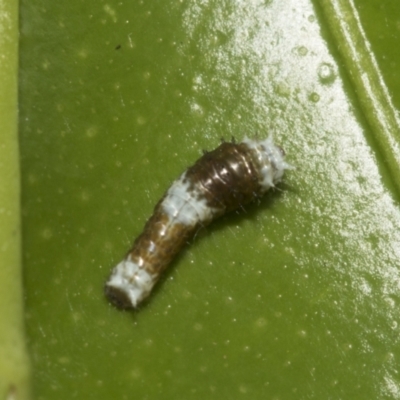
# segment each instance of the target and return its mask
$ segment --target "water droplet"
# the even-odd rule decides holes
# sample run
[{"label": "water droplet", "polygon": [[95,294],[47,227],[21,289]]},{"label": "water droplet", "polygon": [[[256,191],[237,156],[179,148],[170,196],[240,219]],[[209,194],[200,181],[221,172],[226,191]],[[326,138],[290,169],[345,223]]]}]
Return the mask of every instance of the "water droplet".
[{"label": "water droplet", "polygon": [[300,56],[306,56],[308,54],[308,50],[305,46],[301,46],[296,48],[297,52]]},{"label": "water droplet", "polygon": [[44,228],[41,233],[42,238],[46,239],[47,240],[51,239],[53,237],[53,233],[51,229],[49,228]]},{"label": "water droplet", "polygon": [[89,201],[91,196],[90,197],[90,193],[86,191],[83,191],[80,193],[80,197],[81,201],[85,202]]},{"label": "water droplet", "polygon": [[336,74],[335,71],[334,66],[328,63],[323,63],[319,66],[318,71],[318,75],[321,83],[325,84],[329,84],[333,83],[336,78]]},{"label": "water droplet", "polygon": [[244,385],[240,385],[239,388],[240,393],[246,394],[248,391],[247,387]]},{"label": "water droplet", "polygon": [[282,82],[277,85],[276,90],[277,94],[284,97],[289,97],[290,93],[290,87],[284,83]]},{"label": "water droplet", "polygon": [[305,338],[307,336],[307,332],[305,330],[301,330],[297,332],[298,336],[303,337],[301,338]]},{"label": "water droplet", "polygon": [[137,379],[140,378],[141,374],[141,372],[139,368],[137,368],[133,369],[130,373],[130,375],[133,379]]},{"label": "water droplet", "polygon": [[144,117],[140,116],[138,117],[137,117],[136,121],[138,125],[142,125],[146,124],[146,119]]},{"label": "water droplet", "polygon": [[312,92],[309,96],[309,100],[315,103],[317,103],[320,99],[320,97],[318,93],[314,92]]},{"label": "water droplet", "polygon": [[266,326],[267,324],[267,320],[265,318],[261,317],[257,319],[255,323],[256,327],[261,328]]},{"label": "water droplet", "polygon": [[194,114],[199,116],[203,116],[204,112],[203,108],[198,104],[196,103],[192,103],[191,106],[191,110]]},{"label": "water droplet", "polygon": [[199,331],[201,331],[203,328],[202,324],[198,323],[195,323],[194,328],[194,330]]},{"label": "water droplet", "polygon": [[97,127],[93,126],[92,126],[88,128],[85,133],[87,137],[92,138],[95,136],[96,136],[97,132],[98,132]]}]

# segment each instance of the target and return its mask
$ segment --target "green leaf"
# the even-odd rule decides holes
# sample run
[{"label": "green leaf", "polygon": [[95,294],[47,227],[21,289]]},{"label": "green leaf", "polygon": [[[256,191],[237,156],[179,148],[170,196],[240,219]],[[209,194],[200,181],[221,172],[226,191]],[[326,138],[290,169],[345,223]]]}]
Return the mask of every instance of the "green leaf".
[{"label": "green leaf", "polygon": [[[144,2],[22,2],[20,107],[24,262],[28,335],[34,370],[34,388],[38,399],[129,399],[211,399],[248,397],[252,399],[351,398],[398,398],[399,274],[400,212],[398,194],[398,128],[397,75],[380,66],[387,50],[378,45],[392,35],[400,8],[374,1],[354,6],[351,1],[261,0],[242,2],[193,1]],[[114,265],[120,261],[170,183],[206,149],[216,148],[221,137],[241,139],[245,135],[265,137],[272,133],[296,169],[288,172],[281,190],[268,194],[263,203],[224,217],[202,230],[172,265],[144,307],[133,313],[117,311],[105,301],[101,288]],[[385,18],[391,23],[380,22],[378,31],[369,28]],[[399,66],[399,56],[391,55],[393,64]]]}]

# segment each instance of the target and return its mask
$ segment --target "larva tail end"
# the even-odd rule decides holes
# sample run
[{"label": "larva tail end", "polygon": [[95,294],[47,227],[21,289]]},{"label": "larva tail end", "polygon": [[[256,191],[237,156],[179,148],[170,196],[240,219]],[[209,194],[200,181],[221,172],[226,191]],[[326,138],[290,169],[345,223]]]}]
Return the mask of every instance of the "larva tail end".
[{"label": "larva tail end", "polygon": [[155,282],[154,276],[148,272],[145,268],[141,267],[128,256],[128,257],[119,263],[113,270],[105,286],[105,293],[109,300],[117,307],[122,309],[135,308],[148,296]]},{"label": "larva tail end", "polygon": [[122,310],[126,310],[135,308],[133,305],[131,300],[128,294],[124,291],[117,287],[110,286],[106,284],[104,287],[104,291],[105,295],[110,302],[116,307]]}]

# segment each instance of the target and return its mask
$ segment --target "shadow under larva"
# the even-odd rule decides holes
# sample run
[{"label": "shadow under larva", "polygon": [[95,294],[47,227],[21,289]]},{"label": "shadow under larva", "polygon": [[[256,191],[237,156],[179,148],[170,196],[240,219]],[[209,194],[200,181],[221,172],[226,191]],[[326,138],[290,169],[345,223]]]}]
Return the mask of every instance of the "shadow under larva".
[{"label": "shadow under larva", "polygon": [[105,286],[105,295],[117,307],[123,309],[135,308],[147,297],[165,269],[184,245],[199,229],[225,213],[235,210],[262,197],[267,191],[281,181],[285,170],[291,167],[285,161],[285,153],[282,148],[274,144],[271,137],[264,140],[256,140],[245,137],[240,143],[224,142],[213,151],[207,152],[175,180],[154,208],[154,213],[146,223],[142,233],[137,237],[127,255],[113,270]]}]

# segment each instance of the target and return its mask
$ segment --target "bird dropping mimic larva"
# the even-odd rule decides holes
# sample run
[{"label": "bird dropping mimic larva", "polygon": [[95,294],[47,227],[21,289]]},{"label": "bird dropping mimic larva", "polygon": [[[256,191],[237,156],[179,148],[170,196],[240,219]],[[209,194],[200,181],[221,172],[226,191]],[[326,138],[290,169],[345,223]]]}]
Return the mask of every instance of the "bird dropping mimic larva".
[{"label": "bird dropping mimic larva", "polygon": [[199,228],[208,224],[217,217],[241,207],[261,197],[281,180],[285,170],[291,167],[285,161],[285,154],[281,147],[275,145],[271,137],[265,140],[255,140],[245,137],[241,143],[224,142],[212,152],[207,152],[175,180],[155,207],[154,212],[145,225],[143,232],[139,235],[123,260],[115,266],[105,286],[105,294],[114,305],[121,309],[135,308],[147,297],[165,269],[174,257]]}]

